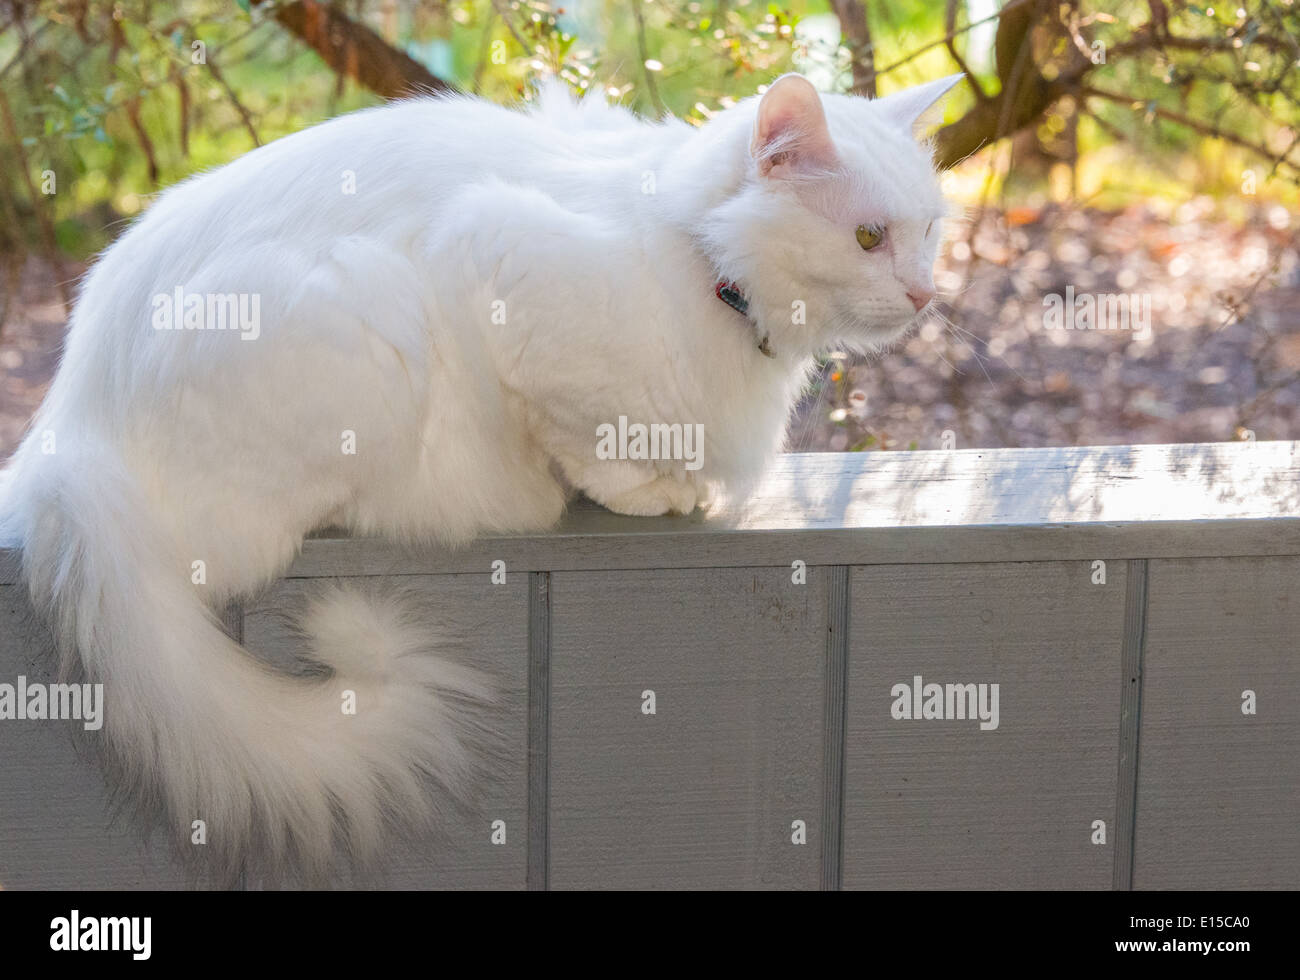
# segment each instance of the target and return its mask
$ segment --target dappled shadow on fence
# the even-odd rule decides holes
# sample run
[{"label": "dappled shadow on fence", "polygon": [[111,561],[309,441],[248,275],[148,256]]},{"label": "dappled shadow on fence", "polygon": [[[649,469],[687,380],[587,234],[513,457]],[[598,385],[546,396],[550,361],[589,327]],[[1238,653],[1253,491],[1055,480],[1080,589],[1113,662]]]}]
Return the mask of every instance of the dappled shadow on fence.
[{"label": "dappled shadow on fence", "polygon": [[1135,447],[1127,446],[1039,450],[978,450],[848,454],[806,454],[783,457],[766,482],[734,518],[737,527],[894,527],[1195,520],[1300,516],[1300,476],[1296,442],[1248,444],[1197,444]]}]

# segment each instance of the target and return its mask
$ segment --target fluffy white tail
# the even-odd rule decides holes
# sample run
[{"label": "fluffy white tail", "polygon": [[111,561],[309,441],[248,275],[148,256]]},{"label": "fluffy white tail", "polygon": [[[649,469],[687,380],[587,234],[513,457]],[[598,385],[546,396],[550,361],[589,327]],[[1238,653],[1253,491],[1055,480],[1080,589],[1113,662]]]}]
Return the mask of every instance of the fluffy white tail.
[{"label": "fluffy white tail", "polygon": [[[480,771],[477,752],[494,744],[487,706],[495,699],[488,679],[480,673],[430,654],[431,635],[399,598],[334,586],[311,602],[300,621],[309,657],[326,669],[305,677],[277,672],[254,659],[224,632],[190,580],[190,566],[153,520],[146,499],[116,457],[61,449],[12,475],[0,523],[21,545],[24,574],[36,604],[55,628],[65,669],[104,685],[106,747],[134,800],[160,805],[177,841],[189,848],[193,821],[205,821],[207,844],[192,850],[227,877],[246,867],[271,877],[290,872],[312,881],[337,866],[339,857],[362,863],[373,857],[393,822],[421,825],[438,816],[440,796],[463,797]],[[344,712],[346,692],[354,692],[355,714]],[[431,779],[444,793],[429,793]]]}]

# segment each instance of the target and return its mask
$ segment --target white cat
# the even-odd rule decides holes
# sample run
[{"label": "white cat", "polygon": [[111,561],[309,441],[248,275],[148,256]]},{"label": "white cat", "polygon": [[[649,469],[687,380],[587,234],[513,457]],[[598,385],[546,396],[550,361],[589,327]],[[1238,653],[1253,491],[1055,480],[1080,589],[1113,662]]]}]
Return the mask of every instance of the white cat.
[{"label": "white cat", "polygon": [[[392,598],[338,588],[313,602],[302,620],[311,656],[332,670],[324,679],[287,676],[264,667],[221,630],[212,610],[273,581],[316,527],[455,545],[480,534],[545,529],[559,518],[573,486],[612,510],[639,516],[688,511],[725,491],[740,495],[775,453],[812,355],[832,344],[878,349],[912,326],[935,293],[931,273],[945,207],[926,147],[913,137],[916,120],[958,80],[955,76],[874,101],[819,93],[801,76],[789,75],[702,126],[642,120],[625,111],[549,90],[537,108],[521,113],[463,97],[418,99],[348,115],[276,142],[168,191],[102,258],[83,282],[58,375],[6,477],[0,533],[21,547],[24,578],[59,640],[65,666],[104,684],[106,743],[130,793],[161,804],[182,840],[196,818],[207,821],[209,845],[232,869],[251,859],[323,874],[338,853],[365,860],[380,845],[387,817],[428,814],[424,775],[457,795],[471,779],[489,681],[430,652],[431,640]],[[703,426],[702,461],[600,459],[597,429],[618,421]],[[343,716],[340,690],[353,689],[366,710]]]}]

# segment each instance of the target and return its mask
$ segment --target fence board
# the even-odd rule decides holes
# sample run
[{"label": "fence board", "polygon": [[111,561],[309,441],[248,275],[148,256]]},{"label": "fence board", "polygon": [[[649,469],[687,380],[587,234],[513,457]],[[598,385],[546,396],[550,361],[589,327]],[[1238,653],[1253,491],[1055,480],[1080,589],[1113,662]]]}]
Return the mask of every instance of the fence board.
[{"label": "fence board", "polygon": [[[507,573],[505,584],[492,585],[486,565],[481,575],[410,576],[397,580],[370,580],[367,587],[405,590],[408,601],[420,607],[440,636],[448,637],[447,655],[494,675],[504,696],[500,723],[506,736],[506,756],[497,762],[479,800],[448,815],[445,827],[427,840],[398,842],[384,864],[359,883],[369,887],[402,888],[470,888],[521,889],[525,886],[527,826],[525,759],[526,755],[527,575]],[[284,662],[301,653],[301,641],[292,631],[286,613],[296,609],[316,584],[302,580],[284,580],[247,608],[244,629],[247,646],[270,660]],[[499,820],[505,822],[505,843],[492,843],[492,823]]]},{"label": "fence board", "polygon": [[[1092,568],[1087,562],[986,565],[862,567],[853,569],[848,704],[843,882],[845,888],[1110,888],[1112,883],[1119,717],[1118,692],[1126,586],[1126,562],[1109,561],[1105,586],[1091,584]],[[923,684],[999,684],[997,728],[984,731],[977,720],[897,719],[893,714],[895,684],[914,686],[918,674]],[[1091,843],[1093,821],[1106,822],[1106,844]]]},{"label": "fence board", "polygon": [[[551,578],[551,885],[556,888],[818,887],[820,873],[823,760],[821,735],[828,575],[826,569],[808,569],[807,585],[794,585],[790,567],[782,569],[673,570],[619,573],[559,573]],[[806,844],[793,844],[795,820],[806,824]],[[654,691],[656,714],[642,713],[645,691]]]},{"label": "fence board", "polygon": [[[1147,638],[1143,682],[1134,867],[1135,888],[1300,888],[1300,558],[1153,561],[1150,566]],[[1256,694],[1256,715],[1243,714],[1243,691]]]},{"label": "fence board", "polygon": [[[170,862],[166,846],[148,849],[137,828],[124,819],[114,819],[102,774],[91,762],[92,744],[101,734],[86,731],[81,721],[65,720],[0,719],[0,887],[7,889],[91,889],[182,888],[194,882]],[[30,682],[48,684],[54,681],[49,635],[34,621],[23,592],[16,586],[0,587],[0,683],[16,685],[20,674]]]}]

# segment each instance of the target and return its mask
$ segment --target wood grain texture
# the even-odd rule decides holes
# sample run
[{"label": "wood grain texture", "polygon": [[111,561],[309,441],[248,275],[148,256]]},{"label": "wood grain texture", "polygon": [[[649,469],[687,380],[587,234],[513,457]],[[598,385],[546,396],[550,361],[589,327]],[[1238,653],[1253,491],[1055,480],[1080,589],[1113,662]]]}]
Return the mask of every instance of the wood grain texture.
[{"label": "wood grain texture", "polygon": [[529,572],[528,677],[528,747],[527,770],[528,799],[527,886],[529,890],[542,891],[549,887],[549,859],[550,695],[550,574],[545,572]]},{"label": "wood grain texture", "polygon": [[[550,879],[552,888],[818,888],[820,879],[823,784],[822,731],[827,590],[827,570],[808,568],[807,585],[794,585],[786,568],[689,570],[617,573],[562,573],[551,576],[551,760]],[[795,820],[806,822],[806,844],[792,843]],[[656,714],[642,713],[645,691],[654,691]]]},{"label": "wood grain texture", "polygon": [[[1091,585],[1089,563],[873,567],[853,569],[846,761],[843,886],[847,888],[1111,888],[1119,713],[1118,696],[1127,563],[1108,560],[1106,585]],[[891,713],[894,684],[913,685],[916,674],[927,684],[999,683],[999,728],[983,732],[973,720],[895,720]],[[1107,844],[1090,843],[1094,820],[1107,822]]]},{"label": "wood grain texture", "polygon": [[[428,839],[395,844],[384,867],[352,883],[365,887],[431,889],[471,888],[522,889],[526,882],[527,808],[526,766],[527,746],[527,662],[528,575],[508,572],[505,585],[492,585],[487,570],[480,575],[406,577],[368,582],[368,587],[405,590],[408,601],[421,608],[445,656],[476,667],[495,676],[504,701],[499,721],[506,738],[505,757],[496,763],[479,799],[470,806],[453,809],[444,816],[441,830]],[[317,584],[302,580],[285,580],[247,606],[244,627],[247,646],[272,663],[286,664],[301,653],[301,641],[290,628],[289,616]],[[492,821],[505,820],[506,843],[492,844]]]},{"label": "wood grain texture", "polygon": [[1115,855],[1113,886],[1114,890],[1132,890],[1133,838],[1136,821],[1137,776],[1139,759],[1142,685],[1148,599],[1149,560],[1132,560],[1128,562],[1124,629],[1119,686],[1120,720],[1120,742],[1117,772],[1117,803],[1112,835]]},{"label": "wood grain texture", "polygon": [[851,633],[850,600],[850,567],[834,566],[829,569],[825,668],[826,676],[823,725],[823,743],[824,775],[823,779],[822,890],[839,891],[842,886],[845,765],[844,764],[849,648]]},{"label": "wood grain texture", "polygon": [[594,568],[732,567],[770,564],[772,554],[798,553],[811,564],[892,563],[1085,559],[1098,554],[1127,558],[1300,553],[1300,442],[1270,443],[784,455],[738,513],[716,517],[627,518],[587,504],[576,507],[553,533],[483,541],[459,553],[427,552],[401,554],[360,541],[328,538],[309,541],[292,574],[319,574],[333,568],[357,574],[371,567],[389,571],[474,570],[503,555],[515,566],[554,571]]},{"label": "wood grain texture", "polygon": [[[1143,685],[1134,875],[1134,888],[1300,888],[1300,558],[1154,561],[1150,565],[1147,637]],[[1257,694],[1257,715],[1242,714],[1243,691]]]},{"label": "wood grain texture", "polygon": [[[439,837],[401,844],[382,871],[338,886],[726,888],[1124,887],[1128,865],[1134,888],[1300,887],[1300,443],[786,456],[741,513],[713,518],[628,519],[580,503],[553,533],[486,539],[456,553],[325,535],[310,540],[287,578],[227,617],[268,660],[288,662],[298,645],[282,616],[325,576],[412,589],[434,623],[463,639],[460,654],[502,678],[508,751],[478,807],[455,812]],[[192,886],[162,848],[150,851],[130,824],[110,822],[101,773],[75,750],[77,723],[0,721],[0,886],[92,888]],[[981,733],[973,721],[892,721],[890,688],[919,674],[928,682],[1000,684],[1000,728]],[[17,553],[0,548],[0,682],[49,677],[44,633],[32,622],[17,585]],[[849,564],[847,682],[833,677],[832,575]],[[1134,648],[1136,587],[1127,560],[1148,567],[1144,645]],[[1091,585],[1089,562],[1107,559],[1107,585]],[[489,585],[494,559],[507,561],[509,585]],[[792,560],[808,562],[808,585],[790,583]],[[490,844],[491,820],[506,820],[507,845]],[[1241,692],[1257,692],[1259,715],[1241,715]],[[1107,821],[1107,844],[1090,843],[1092,820]],[[842,708],[843,784],[833,751]],[[641,714],[641,691],[655,690],[657,715]],[[806,821],[807,845],[791,844],[792,820]],[[1126,686],[1140,663],[1141,701]],[[842,798],[841,842],[829,822]]]},{"label": "wood grain texture", "polygon": [[[589,504],[577,504],[557,529],[548,533],[484,539],[458,551],[399,548],[385,542],[326,534],[308,541],[290,576],[478,573],[499,557],[521,571],[674,567],[748,567],[773,563],[770,554],[798,553],[810,564],[1082,560],[1096,554],[1133,558],[1300,554],[1300,442],[1262,442],[1182,445],[786,455],[779,458],[768,477],[737,513],[706,519],[702,516],[644,519],[618,516]],[[15,580],[15,555],[0,548],[0,585]]]},{"label": "wood grain texture", "polygon": [[[101,771],[91,762],[93,743],[101,733],[87,732],[79,721],[0,719],[0,887],[7,889],[178,889],[199,884],[171,864],[166,846],[149,849],[135,826],[110,810],[108,791]],[[0,683],[16,684],[19,675],[44,684],[54,682],[49,635],[33,619],[24,594],[15,586],[0,588]]]}]

